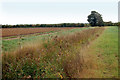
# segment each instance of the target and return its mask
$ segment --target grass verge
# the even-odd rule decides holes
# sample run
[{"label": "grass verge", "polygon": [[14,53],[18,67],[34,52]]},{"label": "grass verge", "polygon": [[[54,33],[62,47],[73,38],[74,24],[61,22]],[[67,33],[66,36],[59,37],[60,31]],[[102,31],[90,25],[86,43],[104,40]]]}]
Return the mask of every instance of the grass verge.
[{"label": "grass verge", "polygon": [[[99,78],[117,78],[118,76],[118,27],[116,26],[112,26],[114,27],[106,27],[106,29],[101,36],[97,38],[94,42],[92,42],[88,50],[86,51],[84,52],[88,54],[93,54],[91,55],[95,56],[94,61],[97,66],[97,68],[95,69],[90,70],[92,71],[97,75],[94,75],[94,77]],[[87,77],[92,77],[88,75],[87,75]]]},{"label": "grass verge", "polygon": [[[86,62],[84,62],[84,58],[80,52],[80,48],[86,45],[91,41],[95,39],[104,29],[105,28],[95,28],[91,29],[87,29],[80,32],[74,32],[74,33],[62,36],[55,36],[50,39],[48,37],[48,39],[41,42],[40,40],[35,41],[28,43],[27,43],[16,50],[11,52],[4,52],[2,56],[3,58],[2,62],[3,64],[3,78],[15,78],[13,79],[22,78],[64,78],[75,78],[75,75],[82,72],[86,69],[87,69],[89,65],[86,64]],[[77,47],[78,45],[79,47],[79,48]],[[91,66],[92,62],[91,64],[89,63]],[[92,61],[88,61],[90,62]]]}]

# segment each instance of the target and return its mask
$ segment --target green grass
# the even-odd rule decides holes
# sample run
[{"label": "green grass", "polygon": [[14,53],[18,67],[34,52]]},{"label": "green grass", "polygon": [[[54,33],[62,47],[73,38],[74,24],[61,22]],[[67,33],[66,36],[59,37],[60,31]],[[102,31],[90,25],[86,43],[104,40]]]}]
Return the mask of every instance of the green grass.
[{"label": "green grass", "polygon": [[118,77],[118,27],[114,26],[115,27],[107,27],[107,29],[105,30],[101,36],[94,41],[92,46],[91,47],[92,51],[93,49],[92,53],[93,53],[97,56],[98,56],[97,62],[99,66],[99,69],[95,71],[100,73],[99,77],[105,78]]},{"label": "green grass", "polygon": [[[44,41],[46,40],[44,39],[48,39],[48,38],[56,36],[56,35],[59,36],[71,34],[75,32],[78,32],[89,28],[77,28],[75,29],[65,30],[61,31],[51,34],[40,35],[34,36],[36,35],[26,37],[21,39],[7,40],[2,40],[2,46],[3,46],[2,50],[5,51],[12,51],[19,47],[19,43],[22,45],[27,42],[33,41],[37,39],[37,40]],[[46,31],[46,33],[47,33],[47,32]]]}]

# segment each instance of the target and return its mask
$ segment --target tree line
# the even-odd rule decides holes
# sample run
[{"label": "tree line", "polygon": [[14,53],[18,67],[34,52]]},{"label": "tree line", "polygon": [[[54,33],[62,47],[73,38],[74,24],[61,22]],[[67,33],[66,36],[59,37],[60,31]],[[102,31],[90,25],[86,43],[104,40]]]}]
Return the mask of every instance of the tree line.
[{"label": "tree line", "polygon": [[[42,27],[90,27],[91,25],[87,23],[65,23],[61,24],[25,24],[11,25],[2,25],[1,28],[29,28]],[[104,22],[104,25],[101,26],[118,26],[118,23],[112,23],[111,21],[109,22]]]},{"label": "tree line", "polygon": [[11,25],[2,25],[2,28],[28,28],[41,27],[86,27],[90,25],[87,23],[62,23],[60,24],[25,24]]}]

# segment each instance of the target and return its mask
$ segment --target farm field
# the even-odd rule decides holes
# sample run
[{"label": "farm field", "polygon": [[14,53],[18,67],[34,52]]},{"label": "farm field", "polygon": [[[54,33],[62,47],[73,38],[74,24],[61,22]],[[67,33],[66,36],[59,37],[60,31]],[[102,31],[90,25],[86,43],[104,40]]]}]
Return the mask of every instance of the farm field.
[{"label": "farm field", "polygon": [[30,34],[41,33],[53,31],[57,31],[69,29],[73,29],[75,27],[66,27],[56,28],[52,27],[54,28],[3,28],[2,31],[2,37],[8,37],[13,36],[26,35]]},{"label": "farm field", "polygon": [[109,78],[118,77],[118,45],[117,47],[118,41],[118,27],[114,26],[110,26],[112,27],[96,27],[76,28],[63,28],[66,30],[62,30],[58,32],[51,34],[40,35],[24,37],[25,38],[19,38],[12,40],[2,40],[2,46],[3,54],[2,52],[3,60],[3,78],[15,78],[13,79],[20,78]]},{"label": "farm field", "polygon": [[70,0],[8,0],[1,0],[1,10],[0,14],[2,15],[0,21],[0,79],[5,80],[37,79],[53,79],[60,80],[69,79],[67,80],[76,79],[81,80],[87,79],[94,80],[98,79],[102,80],[107,79],[113,80],[120,79],[120,59],[119,50],[120,46],[119,42],[120,14],[120,1],[114,0],[110,1],[110,0]]},{"label": "farm field", "polygon": [[[43,33],[43,35],[37,35],[35,34],[31,35],[29,34],[25,36],[23,34],[23,37],[22,35],[20,39],[20,35],[16,36],[11,36],[13,37],[9,36],[11,37],[3,37],[2,43],[2,47],[3,51],[9,51],[13,50],[19,46],[20,45],[24,44],[24,43],[32,41],[37,40],[43,41],[52,37],[55,37],[56,35],[59,36],[61,35],[62,36],[74,33],[75,32],[81,31],[86,29],[90,29],[88,28],[79,28],[69,29],[69,27],[67,31],[67,27],[66,30],[63,30],[55,32],[53,31],[54,32],[49,32],[52,34],[47,34]],[[47,31],[46,33],[48,33]]]}]

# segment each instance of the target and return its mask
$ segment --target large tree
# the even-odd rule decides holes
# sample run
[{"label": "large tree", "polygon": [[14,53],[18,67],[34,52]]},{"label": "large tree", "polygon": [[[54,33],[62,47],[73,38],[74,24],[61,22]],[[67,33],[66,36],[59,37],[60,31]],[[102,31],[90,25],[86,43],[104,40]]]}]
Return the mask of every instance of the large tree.
[{"label": "large tree", "polygon": [[88,17],[87,21],[89,22],[91,26],[103,26],[104,24],[101,14],[99,14],[99,13],[95,11],[91,11],[91,13]]}]

